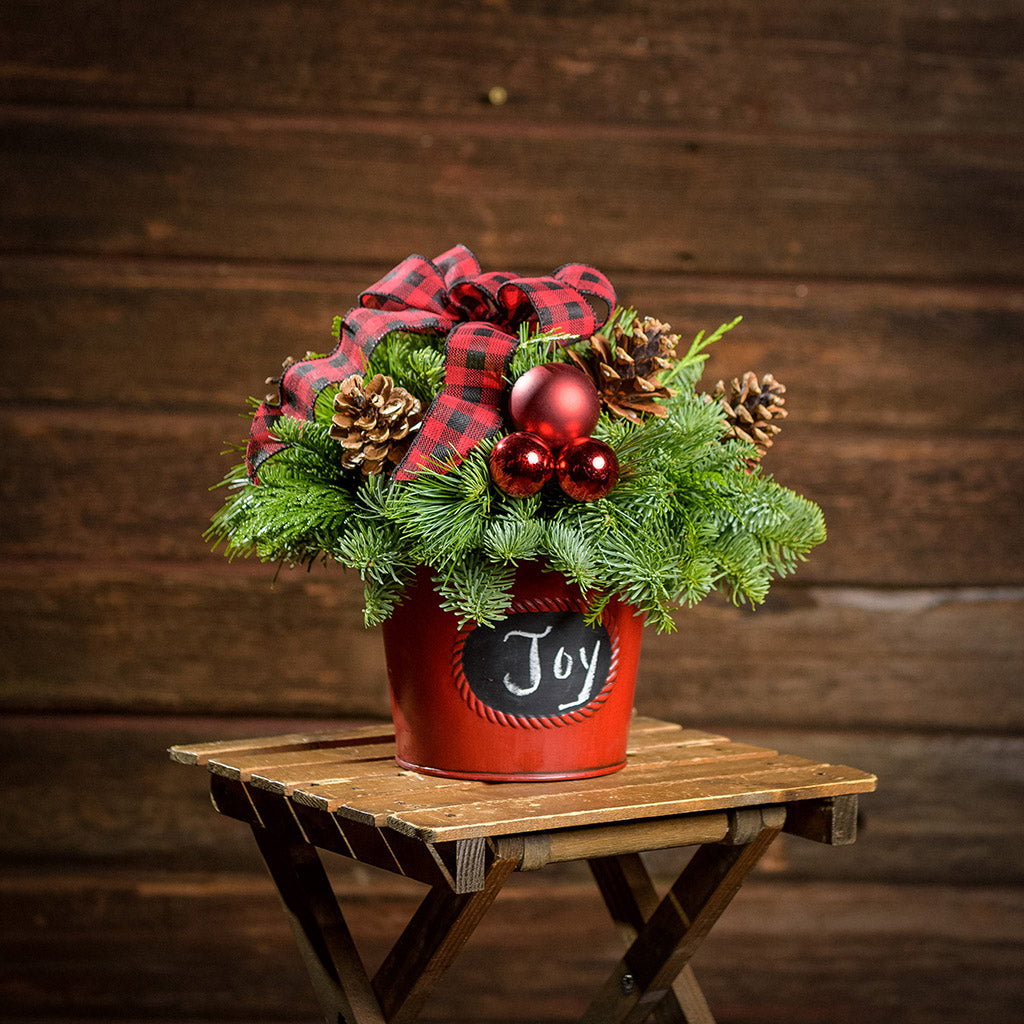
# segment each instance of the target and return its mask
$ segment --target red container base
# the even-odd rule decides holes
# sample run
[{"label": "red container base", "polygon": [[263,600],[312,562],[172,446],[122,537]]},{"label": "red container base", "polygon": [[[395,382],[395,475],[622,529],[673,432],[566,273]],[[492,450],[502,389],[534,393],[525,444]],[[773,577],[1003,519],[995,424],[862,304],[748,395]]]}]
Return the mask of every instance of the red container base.
[{"label": "red container base", "polygon": [[589,768],[558,772],[489,772],[480,770],[463,772],[453,769],[424,766],[405,761],[402,757],[396,756],[395,760],[401,768],[411,770],[421,774],[467,780],[492,782],[539,781],[559,781],[593,777],[611,774],[624,768],[626,764],[625,758],[618,763],[598,768]]},{"label": "red container base", "polygon": [[543,573],[538,565],[526,565],[518,571],[509,617],[494,627],[459,626],[456,616],[441,609],[428,572],[423,569],[383,629],[399,766],[424,774],[485,781],[552,781],[605,775],[624,768],[644,619],[631,607],[612,598],[599,622],[587,627],[582,614],[585,604],[579,590],[554,573]]}]

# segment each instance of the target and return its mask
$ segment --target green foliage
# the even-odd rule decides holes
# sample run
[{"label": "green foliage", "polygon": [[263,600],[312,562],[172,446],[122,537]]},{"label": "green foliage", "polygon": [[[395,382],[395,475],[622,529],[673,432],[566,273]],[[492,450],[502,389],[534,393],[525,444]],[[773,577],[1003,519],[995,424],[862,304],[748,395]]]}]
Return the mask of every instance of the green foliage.
[{"label": "green foliage", "polygon": [[[429,566],[444,606],[465,622],[493,623],[505,616],[517,563],[541,560],[585,591],[593,620],[614,593],[641,610],[658,630],[673,630],[672,609],[697,602],[718,589],[736,602],[762,602],[773,578],[791,573],[809,550],[826,539],[821,509],[752,466],[753,445],[724,440],[719,407],[695,389],[709,346],[735,326],[739,318],[708,335],[698,334],[687,353],[662,378],[675,392],[664,404],[668,415],[637,424],[602,414],[593,433],[615,449],[621,468],[620,482],[606,497],[587,503],[574,503],[553,486],[525,500],[508,497],[491,482],[488,462],[495,438],[481,443],[454,469],[421,472],[412,482],[392,483],[380,476],[364,477],[340,468],[339,449],[328,433],[335,387],[320,394],[312,421],[280,419],[275,431],[287,447],[262,465],[258,486],[247,481],[243,465],[235,468],[225,481],[229,494],[206,534],[227,553],[295,565],[331,560],[359,574],[365,586],[365,623],[375,625],[389,617],[418,565]],[[368,362],[367,374],[384,373],[428,404],[444,381],[443,338],[396,332],[383,339]],[[509,372],[512,380],[536,364],[561,357],[560,335],[532,335],[524,328]],[[637,314],[616,309],[614,322],[628,332]]]},{"label": "green foliage", "polygon": [[425,409],[441,388],[444,378],[443,337],[435,334],[415,334],[404,332],[393,332],[384,337],[374,350],[368,361],[364,376],[368,379],[378,372],[390,377],[420,400]]},{"label": "green foliage", "polygon": [[740,323],[743,317],[737,316],[732,322],[722,325],[710,335],[705,336],[703,331],[698,333],[686,354],[681,357],[676,364],[660,378],[664,384],[671,388],[692,389],[699,379],[709,354],[707,349]]},{"label": "green foliage", "polygon": [[571,336],[559,332],[531,333],[529,325],[524,323],[520,326],[517,346],[512,358],[508,375],[510,384],[535,366],[546,363],[564,361],[561,343],[569,340]]},{"label": "green foliage", "polygon": [[435,574],[434,582],[441,598],[441,607],[457,616],[461,626],[470,622],[491,623],[503,618],[512,598],[511,590],[516,568],[512,565],[497,565],[482,556],[472,555],[453,566],[447,574]]}]

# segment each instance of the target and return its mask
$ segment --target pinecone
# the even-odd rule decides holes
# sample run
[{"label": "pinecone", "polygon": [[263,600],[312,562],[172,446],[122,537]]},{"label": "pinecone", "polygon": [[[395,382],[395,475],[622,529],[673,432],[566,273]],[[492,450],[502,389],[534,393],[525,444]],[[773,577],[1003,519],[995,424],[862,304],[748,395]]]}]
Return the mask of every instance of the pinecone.
[{"label": "pinecone", "polygon": [[411,434],[422,422],[421,402],[403,388],[394,384],[392,378],[378,373],[366,383],[361,375],[349,376],[342,384],[334,399],[330,436],[342,445],[341,465],[347,469],[360,469],[364,476],[380,473],[400,461],[411,441]]},{"label": "pinecone", "polygon": [[748,441],[756,445],[760,459],[772,445],[774,437],[782,429],[775,421],[785,418],[788,414],[784,407],[786,388],[769,373],[759,380],[755,373],[748,370],[741,379],[734,378],[727,388],[723,381],[718,382],[710,397],[721,405],[730,429],[725,439],[736,438]]},{"label": "pinecone", "polygon": [[[270,376],[265,379],[265,385],[275,385],[276,390],[265,395],[265,403],[272,407],[278,407],[283,404],[282,385],[285,371],[291,366],[298,361],[295,357],[287,356],[282,362],[282,373],[276,377]],[[322,354],[308,350],[302,360],[309,360],[319,358]]]},{"label": "pinecone", "polygon": [[658,374],[672,365],[678,335],[671,333],[671,327],[649,316],[633,326],[631,336],[617,326],[613,328],[611,341],[600,332],[590,337],[590,353],[586,358],[570,351],[569,358],[593,378],[604,403],[610,413],[639,422],[646,414],[664,418],[668,411],[655,400],[668,397],[673,393],[657,381]]}]

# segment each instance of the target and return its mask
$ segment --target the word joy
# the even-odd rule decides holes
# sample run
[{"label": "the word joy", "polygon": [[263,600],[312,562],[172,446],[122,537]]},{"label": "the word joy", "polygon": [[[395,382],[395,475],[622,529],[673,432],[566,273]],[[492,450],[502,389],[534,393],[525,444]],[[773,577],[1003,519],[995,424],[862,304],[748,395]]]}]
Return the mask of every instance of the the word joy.
[{"label": "the word joy", "polygon": [[[550,659],[550,673],[555,680],[562,681],[570,679],[574,673],[584,675],[576,699],[556,705],[562,711],[584,704],[591,699],[602,640],[597,639],[589,656],[585,647],[578,648],[578,666],[573,656],[561,645]],[[541,641],[551,633],[553,627],[549,626],[542,632],[530,632],[523,630],[510,630],[504,634],[503,643],[515,640],[528,640],[528,657],[524,660],[528,678],[516,680],[512,679],[513,672],[506,672],[503,679],[504,686],[513,696],[522,697],[535,693],[544,683],[547,662],[542,660]]]}]

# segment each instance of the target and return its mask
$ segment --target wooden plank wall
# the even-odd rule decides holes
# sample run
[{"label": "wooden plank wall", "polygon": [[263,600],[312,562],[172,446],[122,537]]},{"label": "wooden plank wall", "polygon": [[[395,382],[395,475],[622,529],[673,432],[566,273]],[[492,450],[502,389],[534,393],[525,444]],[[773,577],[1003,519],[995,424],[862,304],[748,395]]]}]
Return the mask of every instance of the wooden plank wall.
[{"label": "wooden plank wall", "polygon": [[[313,1021],[317,1013],[284,921],[244,830],[210,811],[201,774],[165,762],[167,744],[388,715],[379,639],[361,630],[358,583],[332,571],[284,575],[212,556],[200,536],[220,497],[207,490],[229,465],[219,452],[246,430],[238,412],[285,355],[326,346],[331,317],[408,252],[433,255],[462,240],[491,268],[541,273],[569,260],[591,261],[615,279],[623,299],[691,334],[742,313],[745,322],[713,356],[709,375],[771,370],[790,386],[790,416],[769,468],[825,506],[831,540],[754,615],[714,602],[680,614],[678,634],[648,640],[639,697],[643,712],[876,771],[881,790],[865,801],[862,841],[843,850],[786,838],[724,919],[695,964],[722,1022],[1022,1021],[1022,700],[1024,409],[1024,21],[1018,0],[709,0],[705,3],[317,2],[310,0],[6,0],[0,12],[0,328],[2,335],[2,767],[0,1014],[5,1020]],[[570,1020],[616,954],[616,939],[580,873],[570,867],[518,878],[425,1013],[433,1021]],[[375,926],[396,929],[416,893],[390,879],[338,866],[336,876],[372,958],[382,953]]]}]

